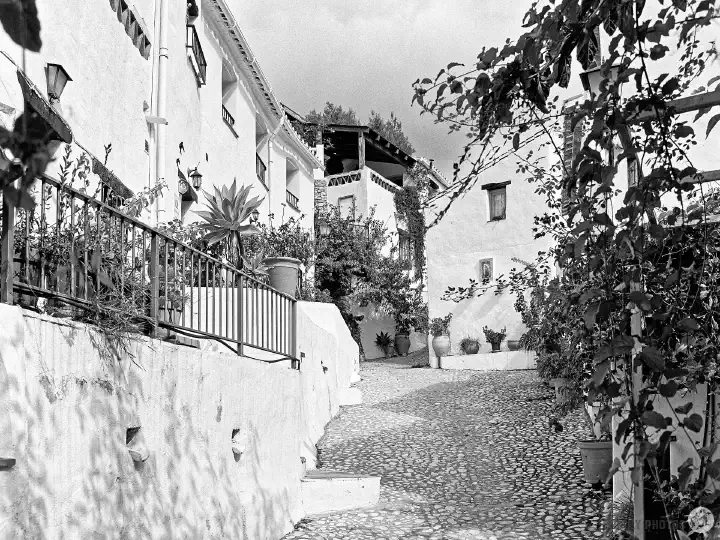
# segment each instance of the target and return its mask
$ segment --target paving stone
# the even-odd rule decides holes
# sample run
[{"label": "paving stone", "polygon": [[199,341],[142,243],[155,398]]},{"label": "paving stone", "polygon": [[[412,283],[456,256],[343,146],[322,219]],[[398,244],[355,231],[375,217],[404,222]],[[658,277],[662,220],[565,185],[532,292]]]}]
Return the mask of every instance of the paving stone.
[{"label": "paving stone", "polygon": [[362,512],[350,511],[303,521],[285,540],[363,540],[367,539],[478,540],[575,540],[602,536],[602,508],[609,494],[592,492],[584,482],[577,440],[586,435],[581,413],[574,413],[563,420],[564,431],[557,433],[547,427],[552,405],[552,390],[544,386],[533,372],[473,372],[414,369],[404,365],[368,361],[362,365],[362,380],[358,385],[365,399],[362,405],[343,408],[341,415],[332,421],[319,444],[321,467],[356,474],[382,476],[379,506]]}]

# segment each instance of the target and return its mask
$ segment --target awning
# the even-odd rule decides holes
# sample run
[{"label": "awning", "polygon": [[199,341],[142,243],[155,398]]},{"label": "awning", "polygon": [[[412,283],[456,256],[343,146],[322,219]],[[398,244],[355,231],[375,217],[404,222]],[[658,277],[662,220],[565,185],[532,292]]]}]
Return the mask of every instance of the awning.
[{"label": "awning", "polygon": [[118,177],[96,158],[92,155],[92,172],[100,177],[101,181],[111,189],[114,194],[124,199],[131,197],[134,195],[133,191],[128,188]]},{"label": "awning", "polygon": [[19,82],[26,102],[37,114],[45,120],[54,133],[54,139],[58,139],[66,143],[71,143],[73,139],[71,128],[58,112],[56,111],[30,79],[19,69],[17,72]]}]

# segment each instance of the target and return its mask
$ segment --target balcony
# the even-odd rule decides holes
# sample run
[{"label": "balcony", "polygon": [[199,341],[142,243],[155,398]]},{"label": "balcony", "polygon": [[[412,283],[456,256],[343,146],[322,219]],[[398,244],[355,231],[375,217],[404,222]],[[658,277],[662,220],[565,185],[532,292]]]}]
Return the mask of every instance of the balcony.
[{"label": "balcony", "polygon": [[256,173],[257,177],[266,189],[269,189],[266,180],[266,174],[267,168],[263,161],[257,153],[256,155]]},{"label": "balcony", "polygon": [[402,189],[401,187],[388,180],[367,166],[360,170],[350,171],[325,177],[328,187],[333,187],[359,182],[363,180],[372,182],[393,194]]},{"label": "balcony", "polygon": [[293,208],[298,211],[300,211],[299,206],[299,198],[293,194],[288,190],[286,190],[286,202]]},{"label": "balcony", "polygon": [[195,73],[198,85],[202,86],[206,84],[206,74],[207,64],[195,27],[192,25],[187,25],[187,37],[186,52]]},{"label": "balcony", "polygon": [[222,116],[223,120],[230,129],[237,139],[238,136],[234,128],[235,120],[226,107],[222,104]]}]

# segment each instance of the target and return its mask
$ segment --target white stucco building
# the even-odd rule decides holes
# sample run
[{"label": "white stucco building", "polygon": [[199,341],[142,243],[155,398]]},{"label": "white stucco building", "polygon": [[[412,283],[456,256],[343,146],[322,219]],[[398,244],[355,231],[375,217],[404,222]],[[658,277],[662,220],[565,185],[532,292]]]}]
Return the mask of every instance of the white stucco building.
[{"label": "white stucco building", "polygon": [[[161,182],[168,184],[163,197],[146,217],[154,224],[180,218],[193,220],[192,211],[203,205],[205,199],[191,188],[181,194],[178,189],[179,172],[186,176],[195,168],[202,176],[202,190],[230,183],[236,178],[239,185],[254,185],[253,194],[265,197],[260,220],[274,213],[276,220],[303,216],[304,226],[313,227],[313,170],[322,167],[313,150],[295,133],[236,22],[231,6],[239,14],[242,4],[230,5],[223,0],[140,0],[131,4],[123,0],[84,3],[72,0],[65,2],[37,1],[44,45],[39,53],[24,52],[3,33],[0,37],[0,80],[0,120],[9,129],[29,98],[18,81],[18,70],[37,95],[35,107],[44,108],[49,124],[65,123],[72,133],[70,138],[77,147],[76,157],[83,151],[103,162],[105,145],[113,144],[106,170],[95,162],[94,169],[121,197]],[[71,78],[59,100],[48,105],[46,71],[48,63],[61,65]],[[58,170],[55,163],[47,172],[54,176]]]}]

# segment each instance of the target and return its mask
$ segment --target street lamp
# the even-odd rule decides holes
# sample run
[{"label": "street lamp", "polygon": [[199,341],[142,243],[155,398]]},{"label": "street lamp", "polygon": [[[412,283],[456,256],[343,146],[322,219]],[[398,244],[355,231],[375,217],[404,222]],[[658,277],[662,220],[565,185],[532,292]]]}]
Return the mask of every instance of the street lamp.
[{"label": "street lamp", "polygon": [[580,77],[584,90],[589,93],[594,97],[601,93],[603,89],[602,87],[605,80],[606,84],[611,84],[618,80],[619,65],[615,65],[609,68],[609,71],[606,75],[602,67],[596,67],[580,73]]},{"label": "street lamp", "polygon": [[61,64],[48,63],[46,67],[47,87],[47,93],[51,104],[59,101],[61,96],[68,81],[72,81],[72,79]]},{"label": "street lamp", "polygon": [[202,175],[198,170],[196,167],[195,169],[191,171],[189,175],[193,186],[196,190],[200,190],[202,183]]}]

